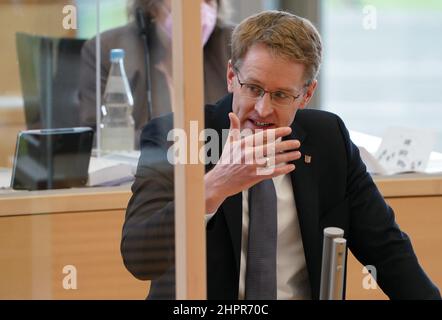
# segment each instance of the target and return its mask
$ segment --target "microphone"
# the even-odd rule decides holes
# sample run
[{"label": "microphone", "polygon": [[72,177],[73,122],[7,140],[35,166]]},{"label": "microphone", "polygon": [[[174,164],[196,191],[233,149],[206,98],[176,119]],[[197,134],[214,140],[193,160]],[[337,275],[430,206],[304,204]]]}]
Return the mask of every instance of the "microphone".
[{"label": "microphone", "polygon": [[136,10],[136,20],[140,35],[146,35],[146,29],[147,29],[143,11],[140,7],[137,7]]},{"label": "microphone", "polygon": [[151,82],[151,78],[150,55],[150,50],[147,37],[147,33],[151,23],[149,18],[149,24],[146,23],[145,17],[143,11],[140,7],[136,7],[136,21],[139,33],[143,41],[144,57],[144,64],[146,76],[146,80],[145,87],[146,85],[147,103],[147,123],[152,119],[152,103]]}]

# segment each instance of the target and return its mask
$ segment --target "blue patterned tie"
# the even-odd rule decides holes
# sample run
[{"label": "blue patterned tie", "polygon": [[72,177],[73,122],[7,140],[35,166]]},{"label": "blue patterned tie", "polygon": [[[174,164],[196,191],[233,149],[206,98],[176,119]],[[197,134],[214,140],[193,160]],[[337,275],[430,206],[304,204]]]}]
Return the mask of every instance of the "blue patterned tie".
[{"label": "blue patterned tie", "polygon": [[277,238],[277,201],[275,188],[272,178],[261,182],[249,189],[249,224],[248,249],[246,271],[246,276],[245,295],[247,300],[258,300],[267,299],[272,300],[277,298],[276,268]]}]

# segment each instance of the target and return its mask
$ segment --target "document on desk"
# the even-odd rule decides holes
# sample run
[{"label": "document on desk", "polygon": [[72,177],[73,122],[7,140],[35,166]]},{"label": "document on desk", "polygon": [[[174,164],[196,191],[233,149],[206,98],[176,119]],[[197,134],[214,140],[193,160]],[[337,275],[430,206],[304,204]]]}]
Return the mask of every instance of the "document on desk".
[{"label": "document on desk", "polygon": [[381,144],[376,153],[376,158],[379,163],[389,174],[393,174],[407,172],[425,172],[430,158],[431,153],[435,145],[436,139],[436,134],[430,130],[405,128],[397,127],[393,127],[388,129],[382,140]]},{"label": "document on desk", "polygon": [[370,153],[366,148],[362,146],[358,146],[360,153],[361,158],[367,168],[367,171],[372,174],[387,175],[388,173],[386,169],[378,162],[374,154]]},{"label": "document on desk", "polygon": [[89,175],[88,186],[115,186],[124,184],[133,181],[137,166],[139,155],[140,153],[135,151],[131,153],[118,153],[106,155],[99,157],[91,157],[89,168]]},{"label": "document on desk", "polygon": [[433,131],[422,129],[416,129],[397,127],[390,127],[386,132],[379,146],[374,153],[372,148],[370,153],[365,147],[357,143],[360,150],[361,157],[367,168],[370,173],[375,174],[387,175],[412,172],[429,173],[430,168],[432,173],[439,171],[433,164],[429,167],[429,161],[438,158],[438,153],[432,152],[436,141],[436,135]]},{"label": "document on desk", "polygon": [[12,170],[7,168],[0,168],[0,189],[9,189],[11,184],[11,182]]}]

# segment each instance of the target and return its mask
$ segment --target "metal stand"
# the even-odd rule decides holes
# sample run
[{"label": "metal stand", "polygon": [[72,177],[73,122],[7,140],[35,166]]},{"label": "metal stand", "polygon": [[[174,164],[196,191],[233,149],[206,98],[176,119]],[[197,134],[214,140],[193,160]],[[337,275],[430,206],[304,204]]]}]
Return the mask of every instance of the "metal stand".
[{"label": "metal stand", "polygon": [[346,262],[346,240],[343,238],[344,232],[341,228],[330,227],[324,229],[323,255],[322,258],[321,284],[320,289],[320,300],[343,300],[343,293]]}]

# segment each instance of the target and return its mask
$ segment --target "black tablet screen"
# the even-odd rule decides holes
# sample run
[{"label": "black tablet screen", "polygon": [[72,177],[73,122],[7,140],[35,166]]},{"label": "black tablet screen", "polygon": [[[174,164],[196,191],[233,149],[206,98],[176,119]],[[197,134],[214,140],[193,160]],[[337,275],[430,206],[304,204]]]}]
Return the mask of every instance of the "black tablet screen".
[{"label": "black tablet screen", "polygon": [[88,176],[88,169],[92,146],[93,138],[93,130],[89,128],[70,128],[65,129],[28,130],[22,132],[18,135],[11,186],[14,189],[38,190],[45,189],[54,189],[84,186],[87,182]]}]

